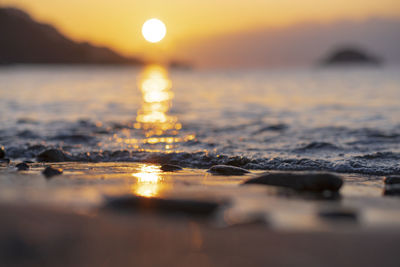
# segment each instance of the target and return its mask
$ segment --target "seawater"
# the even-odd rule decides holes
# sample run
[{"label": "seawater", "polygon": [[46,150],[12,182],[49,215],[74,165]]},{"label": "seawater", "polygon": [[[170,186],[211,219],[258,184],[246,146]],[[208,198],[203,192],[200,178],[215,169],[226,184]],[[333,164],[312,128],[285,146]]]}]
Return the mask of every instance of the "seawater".
[{"label": "seawater", "polygon": [[172,163],[194,168],[207,168],[215,164],[229,164],[251,169],[292,170],[323,170],[346,173],[356,173],[377,175],[400,174],[400,67],[366,68],[323,68],[239,70],[190,70],[168,69],[161,66],[131,67],[99,66],[12,66],[0,68],[0,145],[4,146],[8,157],[12,159],[34,159],[40,152],[51,147],[59,148],[69,155],[71,161],[106,162],[118,161]]}]

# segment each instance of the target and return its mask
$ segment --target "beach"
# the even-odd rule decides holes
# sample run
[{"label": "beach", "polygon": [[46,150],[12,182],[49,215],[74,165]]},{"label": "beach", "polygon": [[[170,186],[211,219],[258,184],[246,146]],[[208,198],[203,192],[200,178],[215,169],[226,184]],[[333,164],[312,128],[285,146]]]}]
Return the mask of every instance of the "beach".
[{"label": "beach", "polygon": [[276,266],[296,266],[300,265],[315,266],[380,266],[397,266],[396,250],[399,239],[399,231],[387,229],[365,231],[361,230],[348,231],[339,228],[333,232],[283,231],[274,231],[262,225],[252,225],[224,228],[216,228],[195,220],[184,218],[177,219],[152,215],[143,215],[117,216],[113,214],[100,214],[90,216],[34,206],[2,205],[0,209],[9,216],[1,220],[1,262],[6,266],[86,266],[90,265],[105,266],[129,266],[133,265],[148,266],[158,266],[162,265],[175,266],[242,266],[246,265],[263,266],[270,264]]},{"label": "beach", "polygon": [[[399,240],[400,214],[397,197],[383,197],[383,181],[378,177],[366,179],[358,175],[344,175],[345,183],[339,198],[327,199],[273,187],[257,186],[243,186],[242,182],[263,172],[255,171],[244,176],[229,176],[213,175],[200,169],[185,169],[175,172],[162,172],[159,165],[135,163],[72,163],[32,163],[30,170],[15,173],[10,166],[1,168],[1,212],[5,215],[0,223],[1,261],[7,266],[68,266],[109,265],[127,266],[134,264],[149,266],[167,265],[172,266],[218,266],[225,265],[242,266],[248,264],[255,266],[264,266],[268,264],[284,266],[300,265],[321,266],[353,265],[374,266],[381,264],[388,266],[397,266],[396,245]],[[163,209],[145,202],[137,204],[137,198],[171,200]],[[46,178],[41,173],[47,165],[63,169],[63,175]],[[131,205],[108,205],[114,201],[132,197]],[[205,203],[216,203],[217,208],[202,210],[198,206]]]},{"label": "beach", "polygon": [[[82,66],[78,67],[59,66],[50,68],[44,65],[39,67],[26,66],[2,67],[0,71],[0,142],[3,153],[0,164],[0,212],[5,215],[0,221],[0,266],[156,266],[160,265],[175,266],[299,266],[397,266],[395,250],[400,238],[399,189],[384,179],[400,175],[400,107],[400,80],[395,67],[381,68],[253,70],[192,70],[170,69],[161,66],[133,67]],[[332,192],[308,183],[304,188],[297,185],[247,184],[249,180],[265,175],[284,175],[295,179],[316,174],[340,179],[340,184]]]}]

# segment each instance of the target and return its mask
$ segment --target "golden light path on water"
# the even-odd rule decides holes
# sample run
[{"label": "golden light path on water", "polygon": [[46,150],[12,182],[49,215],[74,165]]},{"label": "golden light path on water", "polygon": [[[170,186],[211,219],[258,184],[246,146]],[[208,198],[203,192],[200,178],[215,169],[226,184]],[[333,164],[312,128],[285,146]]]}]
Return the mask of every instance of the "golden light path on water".
[{"label": "golden light path on water", "polygon": [[168,76],[168,72],[165,67],[158,65],[150,65],[145,68],[140,76],[139,87],[142,93],[142,107],[138,112],[134,126],[134,128],[143,130],[143,132],[146,138],[142,140],[142,143],[149,144],[158,144],[163,143],[166,150],[174,149],[174,143],[191,140],[195,138],[194,135],[189,135],[182,137],[178,137],[179,130],[183,127],[180,122],[179,124],[177,117],[169,115],[168,112],[172,105],[172,101],[174,94],[171,89],[172,87],[172,83]]},{"label": "golden light path on water", "polygon": [[172,135],[176,135],[181,128],[181,124],[177,122],[177,117],[168,115],[168,112],[171,106],[171,102],[174,96],[173,92],[171,90],[172,85],[171,81],[168,77],[167,69],[158,65],[150,65],[143,70],[140,81],[139,86],[142,93],[143,103],[141,108],[138,113],[134,127],[137,129],[143,129],[145,133],[146,137],[154,136],[158,136],[166,134]]},{"label": "golden light path on water", "polygon": [[[172,105],[172,101],[174,94],[172,91],[172,83],[168,76],[168,71],[165,67],[158,65],[149,65],[142,70],[139,81],[139,87],[142,93],[142,105],[137,114],[136,121],[133,128],[143,131],[144,138],[139,141],[143,144],[153,145],[162,144],[165,152],[172,151],[175,143],[192,140],[196,137],[191,134],[181,137],[177,135],[183,126],[178,121],[177,117],[169,114],[168,113]],[[137,183],[132,188],[132,193],[142,196],[149,197],[153,197],[158,195],[161,186],[162,178],[159,166],[149,165],[143,165],[139,172],[133,173],[132,176],[137,178]],[[121,141],[129,143],[137,144],[139,139],[129,138]]]},{"label": "golden light path on water", "polygon": [[195,139],[195,134],[188,134],[179,136],[179,132],[182,128],[182,124],[178,122],[177,116],[173,116],[168,113],[172,106],[172,102],[174,95],[172,91],[172,83],[168,76],[168,70],[164,67],[160,65],[148,65],[142,71],[139,76],[138,83],[139,88],[142,94],[142,104],[137,114],[133,127],[138,130],[142,130],[143,138],[133,137],[128,129],[122,131],[123,136],[114,135],[115,143],[125,144],[125,148],[135,149],[139,151],[158,152],[173,152],[176,147],[176,143],[189,141]]},{"label": "golden light path on water", "polygon": [[162,180],[160,173],[161,172],[159,166],[151,165],[143,165],[138,173],[133,173],[132,176],[137,178],[137,183],[132,186],[132,193],[140,196],[149,197],[154,197],[158,195],[160,188],[160,183]]}]

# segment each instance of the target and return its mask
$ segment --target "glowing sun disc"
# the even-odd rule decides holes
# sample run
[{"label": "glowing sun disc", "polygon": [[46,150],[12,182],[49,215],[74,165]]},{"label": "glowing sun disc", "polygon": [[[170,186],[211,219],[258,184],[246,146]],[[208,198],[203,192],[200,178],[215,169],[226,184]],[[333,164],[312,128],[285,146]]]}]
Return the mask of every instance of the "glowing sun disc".
[{"label": "glowing sun disc", "polygon": [[160,41],[165,37],[166,33],[166,27],[164,23],[160,20],[155,18],[147,20],[143,25],[142,28],[142,34],[143,36],[148,42],[155,43]]}]

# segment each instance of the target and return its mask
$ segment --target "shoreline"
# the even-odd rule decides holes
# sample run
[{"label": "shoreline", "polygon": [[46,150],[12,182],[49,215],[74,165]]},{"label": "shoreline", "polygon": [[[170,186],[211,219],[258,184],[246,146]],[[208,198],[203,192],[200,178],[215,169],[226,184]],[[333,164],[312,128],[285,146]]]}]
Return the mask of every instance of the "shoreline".
[{"label": "shoreline", "polygon": [[[181,207],[175,200],[188,201],[188,211],[207,200],[219,207],[217,212],[210,220],[213,224],[232,226],[261,221],[272,229],[301,230],[321,230],[334,231],[336,226],[352,229],[376,229],[389,227],[400,228],[400,212],[398,208],[398,196],[384,196],[384,185],[382,177],[350,174],[340,174],[345,183],[336,197],[325,197],[319,194],[300,192],[280,187],[260,185],[250,185],[242,186],[243,182],[264,173],[263,171],[252,171],[243,175],[218,175],[210,173],[203,169],[184,168],[176,171],[163,171],[160,165],[156,164],[111,162],[107,163],[85,163],[65,162],[63,163],[29,163],[29,170],[19,171],[13,166],[0,168],[0,203],[35,205],[60,208],[76,212],[90,213],[99,209],[112,200],[127,197],[152,198],[173,201],[169,205]],[[46,178],[42,173],[46,166],[64,170],[61,174]],[[134,206],[128,212],[143,212]],[[288,172],[272,171],[268,173],[294,173]]]}]

